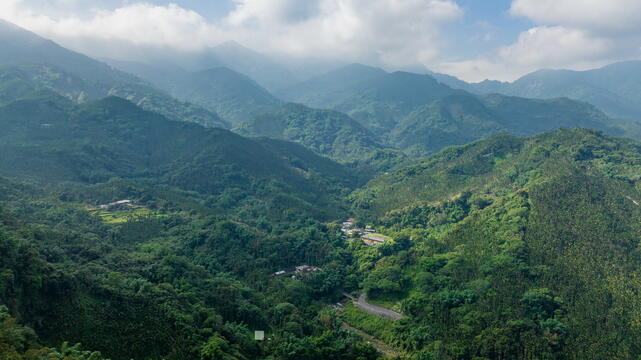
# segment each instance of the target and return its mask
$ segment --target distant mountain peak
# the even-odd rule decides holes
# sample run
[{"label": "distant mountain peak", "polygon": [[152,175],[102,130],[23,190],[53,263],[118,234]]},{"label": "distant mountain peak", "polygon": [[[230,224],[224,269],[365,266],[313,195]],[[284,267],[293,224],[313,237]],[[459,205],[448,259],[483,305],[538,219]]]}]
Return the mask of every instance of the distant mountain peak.
[{"label": "distant mountain peak", "polygon": [[32,32],[24,28],[23,28],[16,24],[1,18],[0,19],[0,30],[5,30],[20,31],[30,33],[34,34]]},{"label": "distant mountain peak", "polygon": [[257,52],[245,46],[234,40],[229,40],[224,42],[223,42],[213,48],[216,49],[230,49],[237,50],[250,51],[254,53],[258,53]]}]

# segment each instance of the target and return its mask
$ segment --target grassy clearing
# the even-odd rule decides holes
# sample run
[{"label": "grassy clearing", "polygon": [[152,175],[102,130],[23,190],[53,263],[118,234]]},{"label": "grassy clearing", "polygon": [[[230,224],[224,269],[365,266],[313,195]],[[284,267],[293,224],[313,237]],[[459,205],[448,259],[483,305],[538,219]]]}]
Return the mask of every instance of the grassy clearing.
[{"label": "grassy clearing", "polygon": [[100,217],[104,223],[109,224],[119,224],[124,223],[128,221],[133,218],[142,217],[159,217],[164,216],[156,212],[144,207],[140,207],[136,208],[120,210],[102,210],[94,208],[89,208],[89,212]]},{"label": "grassy clearing", "polygon": [[381,318],[365,313],[349,302],[345,307],[340,316],[346,323],[353,327],[361,330],[389,344],[393,343],[393,332],[394,322],[391,320]]}]

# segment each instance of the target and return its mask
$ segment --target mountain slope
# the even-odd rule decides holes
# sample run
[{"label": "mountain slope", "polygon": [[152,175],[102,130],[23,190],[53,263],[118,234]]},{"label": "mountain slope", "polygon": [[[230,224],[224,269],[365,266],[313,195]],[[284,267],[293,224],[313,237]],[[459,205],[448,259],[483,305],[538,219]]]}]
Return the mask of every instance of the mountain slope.
[{"label": "mountain slope", "polygon": [[554,163],[574,163],[596,172],[615,174],[620,178],[628,178],[633,181],[639,180],[639,169],[635,166],[641,157],[641,146],[636,141],[609,137],[598,131],[583,129],[567,129],[548,132],[528,138],[524,138],[506,134],[499,135],[462,146],[449,148],[396,172],[396,174],[383,175],[372,181],[367,190],[376,198],[375,207],[378,214],[394,209],[397,209],[418,201],[430,202],[439,200],[452,193],[471,191],[482,193],[504,187],[516,186],[529,177],[534,176],[553,175]]},{"label": "mountain slope", "polygon": [[232,41],[221,44],[210,49],[209,50],[215,58],[220,60],[224,66],[255,80],[259,84],[269,90],[274,91],[290,85],[297,81],[296,77],[287,69],[266,56]]},{"label": "mountain slope", "polygon": [[229,123],[231,127],[236,127],[242,122],[281,103],[282,102],[250,78],[226,67],[218,67],[194,72],[190,72],[178,66],[109,60],[109,63],[122,70],[136,75],[152,83],[177,98],[197,105],[216,113]]},{"label": "mountain slope", "polygon": [[258,116],[242,124],[238,130],[238,133],[255,136],[264,136],[297,142],[320,154],[328,156],[338,162],[355,165],[368,172],[376,172],[384,170],[400,161],[402,157],[400,153],[387,149],[381,143],[379,138],[347,115],[335,111],[311,109],[302,105],[290,103],[274,110]]},{"label": "mountain slope", "polygon": [[[228,127],[216,114],[194,105],[177,101],[165,93],[154,88],[143,81],[129,74],[116,70],[105,64],[69,50],[0,19],[0,45],[3,49],[0,59],[0,65],[11,66],[16,66],[28,77],[36,88],[48,88],[58,92],[62,95],[71,97],[75,94],[84,93],[83,98],[94,100],[109,95],[113,95],[128,99],[148,110],[155,111],[175,120],[183,120],[196,122],[207,126]],[[65,83],[63,88],[52,86],[52,82],[42,82],[42,74],[48,74],[45,78],[66,77],[75,77],[74,84],[78,87],[71,89]]]},{"label": "mountain slope", "polygon": [[292,89],[293,98],[319,106],[345,112],[379,137],[386,146],[399,149],[412,156],[422,156],[433,153],[448,145],[458,145],[502,132],[507,132],[519,135],[531,135],[539,132],[565,127],[588,127],[607,131],[615,136],[627,133],[634,135],[634,126],[622,121],[613,121],[589,104],[568,100],[558,99],[545,101],[497,95],[481,96],[447,86],[429,75],[422,75],[404,72],[388,73],[378,69],[355,64],[303,83]]},{"label": "mountain slope", "polygon": [[583,359],[614,358],[633,359],[641,354],[641,349],[632,335],[639,331],[640,302],[632,295],[641,290],[639,279],[641,226],[638,221],[641,216],[641,144],[630,140],[613,138],[591,130],[574,129],[546,133],[529,138],[501,135],[461,147],[452,147],[415,164],[373,180],[365,190],[354,195],[355,205],[382,231],[397,241],[374,250],[364,247],[357,249],[357,268],[362,269],[362,285],[372,299],[393,303],[400,300],[400,309],[408,316],[407,321],[384,331],[399,348],[437,358]]},{"label": "mountain slope", "polygon": [[251,79],[227,68],[216,68],[189,74],[177,80],[175,84],[168,91],[178,98],[204,107],[218,114],[234,126],[260,113],[280,104],[280,101]]},{"label": "mountain slope", "polygon": [[641,61],[629,61],[612,64],[598,69],[583,71],[559,70],[540,70],[526,75],[511,83],[507,82],[487,81],[479,83],[467,83],[443,76],[440,80],[452,87],[483,94],[498,93],[514,96],[548,99],[559,97],[565,97],[593,104],[612,117],[630,118],[636,120],[641,119],[641,98],[638,84],[641,79]]},{"label": "mountain slope", "polygon": [[400,120],[421,106],[428,104],[445,97],[463,93],[461,91],[452,89],[439,83],[429,75],[421,75],[404,72],[395,72],[360,83],[346,98],[342,99],[333,107],[338,110],[345,112],[369,128],[378,131],[388,131],[396,126]]},{"label": "mountain slope", "polygon": [[[327,159],[319,157],[298,145],[289,148],[285,154],[280,146],[277,151],[270,149],[270,143],[260,143],[221,129],[206,129],[196,124],[170,121],[156,114],[144,111],[127,101],[114,97],[77,107],[60,97],[46,96],[42,98],[15,102],[0,108],[0,147],[4,156],[0,160],[0,175],[16,178],[51,182],[70,181],[88,183],[100,183],[115,177],[139,179],[215,196],[234,191],[246,198],[255,196],[263,186],[275,186],[274,197],[281,191],[299,200],[302,207],[318,215],[327,210],[334,211],[334,194],[342,188],[353,186],[354,178],[347,170]],[[321,192],[312,191],[320,188],[326,190]]]},{"label": "mountain slope", "polygon": [[360,64],[352,64],[299,83],[284,89],[276,93],[280,97],[289,101],[304,104],[311,107],[320,108],[333,108],[337,103],[357,90],[361,84],[386,75],[385,71],[381,69]]}]

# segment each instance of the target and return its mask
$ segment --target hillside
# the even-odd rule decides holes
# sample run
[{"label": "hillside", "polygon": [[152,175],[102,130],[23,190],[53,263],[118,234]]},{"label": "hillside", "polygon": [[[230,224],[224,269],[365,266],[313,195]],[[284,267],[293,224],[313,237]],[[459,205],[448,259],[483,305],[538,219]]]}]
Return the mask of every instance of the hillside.
[{"label": "hillside", "polygon": [[306,102],[311,105],[334,109],[346,113],[380,138],[385,146],[398,149],[413,157],[428,155],[450,145],[458,145],[503,132],[519,135],[531,135],[544,131],[561,128],[588,127],[606,131],[612,135],[636,134],[634,127],[626,122],[610,119],[590,104],[565,99],[535,100],[509,96],[493,95],[480,96],[461,90],[451,88],[429,75],[422,75],[405,72],[387,73],[378,69],[355,64],[292,87],[291,99]]},{"label": "hillside", "polygon": [[[217,114],[195,105],[179,101],[132,75],[116,70],[105,64],[67,49],[7,22],[0,19],[0,45],[3,49],[0,59],[0,64],[6,72],[21,72],[20,76],[35,88],[47,88],[76,101],[95,100],[107,96],[118,96],[129,100],[148,110],[158,112],[171,119],[189,121],[212,127],[229,127]],[[53,80],[61,78],[73,78],[71,84]]]},{"label": "hillside", "polygon": [[[270,205],[271,213],[277,205],[288,205],[289,215],[282,221],[257,215],[249,203],[236,213],[228,204],[225,212],[211,214],[211,207],[217,205],[210,197],[125,179],[113,179],[107,183],[86,186],[79,184],[49,185],[45,188],[0,178],[0,357],[13,360],[50,359],[80,360],[177,359],[245,359],[269,357],[288,358],[289,354],[350,360],[379,358],[374,348],[341,329],[329,312],[320,310],[332,299],[334,288],[343,286],[333,268],[342,266],[339,254],[346,251],[335,230],[313,220],[282,199]],[[88,206],[127,197],[136,200],[136,210],[106,211],[109,217],[124,212],[122,223],[106,222]],[[310,263],[327,269],[325,273],[296,279],[271,277],[274,270]],[[272,339],[269,347],[262,347],[253,340],[254,329],[264,329]],[[233,194],[224,200],[228,203],[238,199]],[[277,190],[271,188],[263,190],[267,195]],[[134,215],[142,209],[147,215]],[[322,347],[308,345],[322,342]]]},{"label": "hillside", "polygon": [[148,81],[176,98],[199,106],[217,114],[233,128],[252,117],[281,104],[281,101],[252,79],[227,67],[218,67],[192,72],[172,64],[145,63],[108,60],[108,62],[119,69],[128,72]]},{"label": "hillside", "polygon": [[199,105],[218,114],[234,127],[256,115],[266,111],[280,104],[280,101],[251,79],[232,70],[225,68],[216,68],[188,74],[176,80],[174,84],[168,91],[177,98]]},{"label": "hillside", "polygon": [[329,157],[336,161],[358,167],[361,171],[369,174],[382,171],[402,161],[403,157],[401,153],[385,148],[378,137],[348,116],[337,111],[311,109],[302,105],[290,103],[258,116],[242,124],[237,130],[241,134],[253,136],[264,136],[277,139],[283,139],[299,143],[315,152]]},{"label": "hillside", "polygon": [[629,61],[612,64],[601,68],[584,71],[558,70],[540,70],[526,75],[513,82],[486,81],[479,83],[466,83],[457,79],[443,77],[439,80],[450,86],[481,94],[498,93],[513,96],[546,99],[564,97],[590,103],[596,106],[612,117],[625,118],[636,120],[641,119],[641,98],[639,94],[639,81],[641,77],[641,61]]},{"label": "hillside", "polygon": [[[290,70],[271,59],[267,56],[246,47],[234,41],[228,41],[209,49],[209,52],[226,67],[255,80],[259,84],[270,91],[274,91],[291,85],[297,82],[297,78]],[[209,69],[212,65],[205,67]]]},{"label": "hillside", "polygon": [[[248,201],[259,193],[260,188],[274,186],[277,190],[271,196],[278,197],[281,191],[299,202],[302,210],[321,216],[327,210],[332,214],[337,204],[333,198],[340,189],[352,186],[353,176],[339,165],[317,156],[300,146],[289,147],[284,154],[282,149],[272,150],[270,144],[250,140],[221,129],[207,129],[195,124],[170,121],[157,114],[146,112],[127,101],[113,97],[79,106],[59,97],[45,94],[41,97],[15,102],[0,108],[0,146],[4,155],[0,161],[0,175],[15,178],[51,182],[70,181],[86,183],[100,183],[115,177],[144,180],[214,196],[224,196],[228,193],[234,193],[236,198]],[[310,191],[319,187],[327,190],[321,193]]]},{"label": "hillside", "polygon": [[[525,138],[504,134],[445,150],[379,176],[349,195],[358,180],[352,171],[293,142],[264,138],[247,139],[225,130],[172,121],[116,97],[79,105],[51,92],[43,91],[0,107],[0,274],[0,336],[0,353],[22,360],[27,348],[45,354],[64,354],[71,359],[102,358],[93,349],[112,359],[263,358],[373,360],[380,357],[373,348],[344,329],[341,320],[368,331],[388,346],[414,357],[476,359],[520,359],[539,358],[634,359],[641,351],[635,340],[641,308],[635,294],[641,290],[638,280],[641,203],[641,144],[587,129],[560,130]],[[290,104],[282,110],[295,112],[289,122],[280,114],[264,124],[274,137],[301,129],[336,131],[336,137],[367,131],[343,114]],[[406,316],[398,321],[374,321],[349,304],[340,315],[329,306],[340,300],[342,291],[368,293],[371,302],[394,307]],[[352,201],[352,214],[392,239],[375,248],[341,238],[340,226],[329,222],[348,216],[347,201]],[[97,205],[121,199],[135,199],[135,212],[96,209]],[[321,270],[278,277],[274,272],[303,264],[318,266]],[[255,328],[267,330],[273,345],[262,347],[250,340]],[[65,341],[82,342],[83,348],[61,344]],[[466,106],[489,106],[472,102]]]},{"label": "hillside", "polygon": [[641,261],[638,255],[641,211],[641,144],[628,140],[612,138],[594,130],[559,130],[527,138],[501,135],[460,147],[451,147],[425,160],[374,180],[354,196],[355,206],[374,222],[379,230],[393,237],[396,242],[373,249],[361,245],[354,247],[359,259],[355,265],[362,273],[361,285],[373,299],[393,304],[398,301],[408,319],[392,328],[383,328],[380,332],[389,343],[413,353],[422,353],[435,358],[496,359],[558,358],[563,359],[636,358],[641,351],[632,334],[638,332],[641,305],[633,295],[641,290],[638,271]]},{"label": "hillside", "polygon": [[[303,357],[377,360],[377,350],[342,329],[335,315],[326,309],[342,288],[347,251],[335,225],[326,223],[346,216],[346,198],[357,182],[353,171],[291,142],[264,138],[248,139],[222,129],[208,129],[193,123],[172,121],[115,96],[79,105],[51,91],[42,90],[0,107],[0,236],[0,357],[20,360],[47,357],[73,360],[102,359],[204,359],[299,358]],[[322,267],[322,272],[275,278],[272,273],[304,264]],[[255,329],[263,329],[272,339],[268,347],[261,347],[252,339]],[[129,205],[103,205],[129,198]]]},{"label": "hillside", "polygon": [[315,77],[283,89],[276,93],[280,97],[289,101],[304,104],[311,107],[320,108],[331,108],[343,99],[353,93],[363,83],[386,75],[385,71],[381,69],[360,64],[352,64]]},{"label": "hillside", "polygon": [[528,138],[504,134],[477,141],[460,147],[450,147],[430,157],[416,160],[414,164],[387,175],[382,175],[370,182],[362,194],[370,194],[376,201],[370,204],[377,214],[404,207],[416,200],[427,202],[437,201],[451,195],[467,191],[483,194],[488,191],[493,192],[505,187],[515,190],[514,186],[521,185],[530,176],[552,176],[542,171],[570,163],[621,178],[629,177],[633,182],[638,180],[638,170],[634,165],[638,159],[640,150],[638,143],[632,140],[613,138],[597,131],[585,129],[567,129],[545,133]]}]

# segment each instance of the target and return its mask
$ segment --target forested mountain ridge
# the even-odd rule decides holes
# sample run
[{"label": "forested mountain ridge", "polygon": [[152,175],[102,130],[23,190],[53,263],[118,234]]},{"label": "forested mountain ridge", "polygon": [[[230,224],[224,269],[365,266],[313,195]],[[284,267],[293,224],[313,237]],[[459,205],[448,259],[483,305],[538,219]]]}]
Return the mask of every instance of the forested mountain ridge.
[{"label": "forested mountain ridge", "polygon": [[183,75],[187,73],[195,73],[215,68],[226,68],[250,78],[262,87],[271,92],[277,92],[282,88],[290,86],[298,81],[297,77],[287,68],[264,55],[233,41],[228,41],[215,46],[191,51],[174,53],[158,49],[135,61],[126,61],[110,59],[105,59],[105,62],[123,71],[134,74],[157,85],[162,84],[161,88],[171,86],[171,82],[166,82],[174,75]]},{"label": "forested mountain ridge", "polygon": [[[134,76],[114,69],[105,64],[78,53],[71,51],[5,21],[0,19],[0,45],[3,49],[0,59],[1,70],[29,84],[24,84],[37,89],[47,88],[76,101],[96,100],[103,97],[115,95],[132,101],[145,109],[158,112],[171,119],[190,121],[213,127],[229,127],[217,114],[195,105],[181,102]],[[59,79],[74,79],[69,83],[59,81]]]},{"label": "forested mountain ridge", "polygon": [[[371,192],[373,203],[368,202],[375,213],[381,215],[389,210],[396,209],[409,205],[418,198],[422,201],[437,201],[448,194],[470,191],[497,191],[503,186],[516,191],[516,186],[524,186],[523,180],[534,181],[538,175],[544,178],[553,174],[545,172],[553,169],[552,163],[574,163],[593,172],[601,171],[608,176],[614,176],[635,182],[640,179],[638,164],[641,158],[641,147],[637,141],[621,138],[613,138],[598,131],[587,129],[567,129],[543,133],[527,138],[504,134],[477,141],[463,146],[449,147],[429,157],[417,160],[413,163],[392,173],[379,176],[363,188],[363,194]],[[428,181],[431,185],[425,186]]]},{"label": "forested mountain ridge", "polygon": [[223,129],[206,129],[191,123],[170,121],[157,114],[144,111],[128,101],[115,97],[78,106],[61,97],[45,93],[33,99],[17,101],[0,108],[0,144],[3,154],[0,164],[0,174],[15,178],[42,181],[71,181],[89,183],[105,182],[113,177],[143,179],[205,194],[220,196],[230,191],[242,198],[251,192],[252,185],[263,187],[273,180],[285,187],[286,191],[314,204],[300,204],[311,211],[321,211],[323,201],[317,195],[326,196],[311,190],[320,186],[328,188],[323,193],[331,193],[330,189],[354,186],[354,174],[329,160],[312,154],[301,146],[293,146],[284,151],[281,147],[271,151],[270,142],[249,140]]},{"label": "forested mountain ridge", "polygon": [[277,92],[277,96],[290,101],[295,102],[318,108],[328,108],[353,92],[363,83],[386,75],[385,71],[381,69],[360,64],[352,64],[322,75],[306,80]]},{"label": "forested mountain ridge", "polygon": [[365,173],[377,173],[394,166],[403,161],[404,156],[400,152],[392,150],[383,145],[379,137],[345,114],[336,111],[312,109],[302,105],[290,103],[257,116],[252,119],[241,124],[237,132],[244,135],[263,136],[297,142],[318,153],[328,156],[338,162],[355,166]]},{"label": "forested mountain ridge", "polygon": [[[272,92],[297,82],[297,77],[289,69],[274,61],[268,57],[244,46],[234,41],[228,41],[209,49],[214,58],[219,59],[224,66],[255,80],[258,84]],[[206,66],[207,69],[212,66]]]},{"label": "forested mountain ridge", "polygon": [[[84,349],[98,350],[110,359],[194,359],[248,359],[269,356],[292,359],[307,356],[349,359],[376,359],[378,353],[341,328],[334,314],[324,309],[342,286],[343,267],[349,256],[335,226],[320,222],[347,216],[345,198],[357,180],[353,172],[294,143],[268,139],[247,139],[223,129],[208,129],[192,123],[171,121],[115,96],[80,106],[54,93],[45,91],[0,107],[0,177],[0,192],[0,302],[9,308],[0,308],[0,354],[16,359],[39,359],[45,355],[87,360],[100,358],[98,354],[65,345],[63,341],[81,342]],[[323,266],[323,273],[273,279],[271,273],[303,264]],[[253,330],[266,330],[274,341],[262,348],[253,338]],[[110,209],[97,207],[122,199],[132,199],[133,207]]]},{"label": "forested mountain ridge", "polygon": [[252,79],[227,67],[218,65],[197,71],[189,71],[176,65],[106,60],[115,67],[140,77],[160,88],[177,98],[197,105],[216,113],[229,123],[231,128],[237,127],[240,123],[281,104],[281,101]]},{"label": "forested mountain ridge", "polygon": [[382,70],[359,65],[352,65],[307,81],[291,88],[290,93],[283,93],[286,99],[318,107],[335,109],[349,115],[378,136],[386,146],[400,150],[411,156],[423,156],[436,152],[449,145],[458,145],[503,132],[519,135],[531,135],[544,131],[567,127],[588,127],[607,131],[616,136],[626,132],[629,124],[609,118],[592,105],[567,99],[538,100],[499,95],[481,96],[448,87],[431,76],[402,72],[388,73]]},{"label": "forested mountain ridge", "polygon": [[178,98],[201,106],[217,113],[234,127],[258,114],[265,112],[276,106],[282,102],[251,79],[232,70],[222,67],[192,73],[177,79],[173,85],[167,89],[171,94]]},{"label": "forested mountain ridge", "polygon": [[439,77],[440,81],[453,87],[481,94],[498,93],[514,96],[547,99],[558,97],[566,97],[577,100],[588,102],[598,107],[611,116],[641,120],[641,112],[638,83],[641,76],[641,61],[628,61],[611,64],[601,68],[583,71],[557,70],[546,69],[533,72],[525,75],[513,82],[486,81],[479,83],[466,83],[455,78]]},{"label": "forested mountain ridge", "polygon": [[357,250],[357,267],[363,271],[364,279],[361,284],[373,299],[382,299],[387,303],[399,302],[408,319],[394,326],[382,329],[378,335],[402,348],[436,358],[489,359],[564,359],[637,358],[641,351],[632,334],[638,333],[641,305],[633,295],[641,290],[639,280],[641,226],[641,146],[638,142],[610,137],[592,130],[575,129],[551,132],[529,138],[501,135],[460,147],[451,147],[427,159],[376,179],[353,196],[356,208],[376,223],[377,228],[396,239],[396,243],[374,249],[363,247]]},{"label": "forested mountain ridge", "polygon": [[[337,259],[336,253],[347,255],[335,231],[302,215],[289,218],[300,223],[280,228],[273,220],[255,228],[247,224],[260,219],[247,212],[238,218],[208,214],[198,195],[121,180],[93,186],[67,186],[44,189],[0,179],[2,194],[0,201],[0,301],[8,307],[0,307],[0,355],[13,360],[51,359],[101,360],[98,350],[108,359],[250,359],[271,356],[282,359],[298,359],[306,357],[352,359],[377,359],[377,351],[341,328],[333,313],[322,310],[333,288],[340,285],[340,264],[329,264]],[[155,210],[146,215],[132,216],[122,224],[110,224],[86,209],[86,202],[115,195],[133,196],[137,204]],[[304,262],[326,267],[323,274],[281,279],[269,276],[275,269],[292,267]],[[266,330],[273,341],[263,345],[253,340],[254,330]],[[82,342],[82,346],[68,346],[66,341]]]}]

